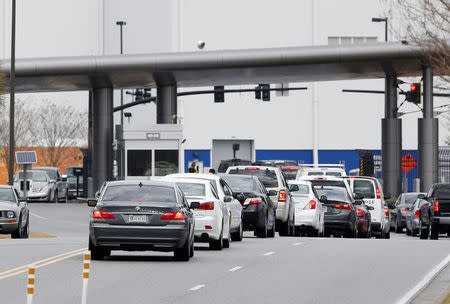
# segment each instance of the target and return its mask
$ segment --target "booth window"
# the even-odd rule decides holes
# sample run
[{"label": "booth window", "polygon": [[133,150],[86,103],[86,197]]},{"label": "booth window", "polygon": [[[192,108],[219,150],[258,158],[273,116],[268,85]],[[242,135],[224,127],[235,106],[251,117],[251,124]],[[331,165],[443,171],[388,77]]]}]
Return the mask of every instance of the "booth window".
[{"label": "booth window", "polygon": [[152,164],[152,159],[151,150],[127,150],[127,176],[151,176]]},{"label": "booth window", "polygon": [[164,176],[168,174],[177,173],[178,173],[178,150],[155,150],[155,176]]}]

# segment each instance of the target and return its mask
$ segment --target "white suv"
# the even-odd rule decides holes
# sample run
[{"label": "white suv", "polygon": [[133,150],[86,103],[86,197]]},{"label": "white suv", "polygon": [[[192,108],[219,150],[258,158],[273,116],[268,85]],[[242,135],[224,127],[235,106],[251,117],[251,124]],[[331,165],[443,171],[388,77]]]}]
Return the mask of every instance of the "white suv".
[{"label": "white suv", "polygon": [[360,194],[364,200],[365,204],[374,208],[373,210],[370,210],[371,216],[371,233],[378,238],[390,238],[390,224],[385,213],[385,200],[381,184],[378,179],[370,177],[352,177],[354,176],[346,178],[354,194]]},{"label": "white suv", "polygon": [[294,208],[292,198],[289,191],[289,187],[280,169],[275,167],[259,166],[234,166],[227,169],[226,174],[236,174],[257,176],[261,182],[266,188],[269,193],[270,198],[276,207],[276,230],[279,231],[280,236],[288,236],[293,234],[294,228]]},{"label": "white suv", "polygon": [[347,176],[345,169],[342,165],[325,164],[313,165],[309,165],[302,164],[298,170],[297,173],[296,179],[300,179],[307,176],[326,176],[343,177]]}]

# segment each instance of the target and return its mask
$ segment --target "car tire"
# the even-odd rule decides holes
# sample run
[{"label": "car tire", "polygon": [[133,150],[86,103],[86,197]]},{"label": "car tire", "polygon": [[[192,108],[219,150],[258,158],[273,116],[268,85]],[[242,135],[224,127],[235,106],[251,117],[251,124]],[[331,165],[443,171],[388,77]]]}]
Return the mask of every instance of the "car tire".
[{"label": "car tire", "polygon": [[238,231],[231,233],[231,240],[234,241],[242,241],[243,237],[243,230],[242,221],[239,227]]},{"label": "car tire", "polygon": [[91,255],[91,260],[103,260],[106,254],[105,250],[104,248],[100,246],[96,246],[92,243],[91,239],[89,239],[89,243],[88,250],[90,251]]},{"label": "car tire", "polygon": [[230,239],[223,239],[223,248],[230,248]]},{"label": "car tire", "polygon": [[275,236],[275,222],[274,224],[273,222],[272,227],[268,232],[267,230],[267,237],[272,238],[276,237]]},{"label": "car tire", "polygon": [[400,226],[398,222],[398,218],[397,216],[395,223],[395,232],[398,233],[403,233],[403,227]]},{"label": "car tire", "polygon": [[218,240],[210,240],[209,243],[209,248],[212,250],[222,250],[223,246],[223,227],[222,225],[222,230]]},{"label": "car tire", "polygon": [[58,197],[58,193],[56,190],[53,197],[53,203],[57,204],[59,202]]},{"label": "car tire", "polygon": [[438,240],[439,236],[439,225],[438,223],[434,223],[431,225],[430,234],[430,239],[434,240]]},{"label": "car tire", "polygon": [[417,237],[418,233],[418,230],[417,229],[413,229],[411,232],[411,236],[416,237]]},{"label": "car tire", "polygon": [[27,218],[27,224],[23,228],[21,227],[22,223],[22,219],[19,220],[19,225],[18,229],[11,234],[11,238],[16,239],[28,238],[29,236],[29,222]]},{"label": "car tire", "polygon": [[408,227],[407,225],[406,228],[406,235],[410,236],[411,235],[411,231]]},{"label": "car tire", "polygon": [[267,236],[267,218],[265,215],[264,220],[264,226],[260,228],[256,227],[255,232],[256,236],[259,238],[266,238]]},{"label": "car tire", "polygon": [[419,235],[420,239],[428,239],[429,233],[429,229],[428,225],[427,228],[422,228],[422,221],[420,221],[419,224]]},{"label": "car tire", "polygon": [[192,241],[190,252],[190,256],[191,258],[194,257],[194,241]]},{"label": "car tire", "polygon": [[390,239],[390,231],[386,232],[385,233],[385,237],[383,238],[387,239]]},{"label": "car tire", "polygon": [[309,233],[309,236],[312,237],[319,237],[319,229],[315,229]]},{"label": "car tire", "polygon": [[191,256],[191,245],[188,238],[183,246],[183,247],[175,249],[174,253],[174,257],[176,261],[189,261],[189,260]]},{"label": "car tire", "polygon": [[63,203],[68,203],[69,200],[67,190],[66,191],[66,192]]}]

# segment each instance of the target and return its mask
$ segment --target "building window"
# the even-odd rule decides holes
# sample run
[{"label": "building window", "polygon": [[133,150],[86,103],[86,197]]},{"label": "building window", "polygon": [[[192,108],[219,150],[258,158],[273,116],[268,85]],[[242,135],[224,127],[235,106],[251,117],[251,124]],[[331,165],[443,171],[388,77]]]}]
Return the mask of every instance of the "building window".
[{"label": "building window", "polygon": [[372,43],[377,42],[377,37],[371,37],[351,36],[332,36],[328,37],[328,44],[331,45],[342,45],[357,44],[361,44]]},{"label": "building window", "polygon": [[177,173],[179,172],[178,167],[178,150],[155,150],[155,176],[164,176],[170,174]]},{"label": "building window", "polygon": [[152,157],[151,150],[127,150],[127,176],[152,176]]}]

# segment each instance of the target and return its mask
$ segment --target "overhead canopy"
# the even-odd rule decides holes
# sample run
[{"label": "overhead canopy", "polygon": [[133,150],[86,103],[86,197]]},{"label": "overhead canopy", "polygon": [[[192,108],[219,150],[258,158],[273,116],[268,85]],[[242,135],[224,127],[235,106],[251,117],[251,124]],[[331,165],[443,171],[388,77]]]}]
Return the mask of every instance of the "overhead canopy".
[{"label": "overhead canopy", "polygon": [[[386,73],[394,73],[398,76],[412,76],[421,74],[422,53],[419,46],[403,44],[399,42],[352,45],[295,47],[237,50],[125,55],[91,56],[21,59],[16,60],[16,92],[66,91],[87,90],[104,87],[123,88],[152,87],[176,84],[180,87],[292,82],[304,82],[385,77]],[[6,60],[1,67],[9,76],[10,62]]]}]

